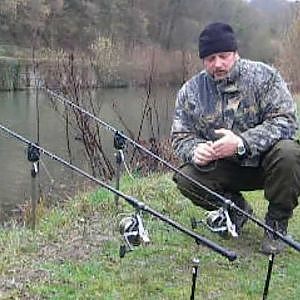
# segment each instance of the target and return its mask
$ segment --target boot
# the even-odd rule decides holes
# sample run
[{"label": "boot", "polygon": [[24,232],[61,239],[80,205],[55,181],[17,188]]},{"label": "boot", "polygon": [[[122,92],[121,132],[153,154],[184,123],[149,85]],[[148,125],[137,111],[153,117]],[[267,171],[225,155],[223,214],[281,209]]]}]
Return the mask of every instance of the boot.
[{"label": "boot", "polygon": [[[267,230],[266,229],[264,236],[264,238],[261,245],[261,252],[267,255],[274,254],[278,254],[282,252],[286,246],[286,245],[282,240],[272,233]],[[288,221],[288,219],[277,220],[267,215],[265,221],[266,221],[266,225],[270,226],[271,228],[285,236],[287,235]]]}]

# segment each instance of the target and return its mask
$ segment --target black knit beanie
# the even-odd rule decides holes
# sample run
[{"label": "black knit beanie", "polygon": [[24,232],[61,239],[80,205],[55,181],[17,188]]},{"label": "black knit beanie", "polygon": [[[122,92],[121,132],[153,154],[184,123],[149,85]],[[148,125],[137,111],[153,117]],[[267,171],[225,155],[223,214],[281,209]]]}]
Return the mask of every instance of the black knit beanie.
[{"label": "black knit beanie", "polygon": [[201,59],[215,53],[222,52],[237,51],[237,43],[234,32],[231,26],[227,24],[221,23],[212,23],[205,27],[205,28],[201,33],[199,39],[199,55]]}]

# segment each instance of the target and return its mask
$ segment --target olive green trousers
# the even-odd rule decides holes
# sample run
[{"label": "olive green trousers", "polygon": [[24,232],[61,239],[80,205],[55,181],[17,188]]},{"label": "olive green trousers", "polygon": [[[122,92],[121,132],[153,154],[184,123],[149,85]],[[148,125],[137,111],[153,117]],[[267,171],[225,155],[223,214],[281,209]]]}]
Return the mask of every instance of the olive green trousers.
[{"label": "olive green trousers", "polygon": [[[263,189],[265,198],[269,201],[267,216],[277,220],[287,219],[291,217],[294,209],[298,204],[298,199],[300,192],[300,147],[299,142],[288,140],[281,140],[272,149],[263,156],[259,167],[241,167],[237,159],[224,159],[216,161],[212,168],[200,168],[191,163],[187,163],[181,166],[181,171],[201,184],[213,191],[235,202],[238,206],[243,207],[240,201],[244,201],[240,192],[243,191],[250,191]],[[176,172],[173,178],[182,194],[190,199],[194,204],[202,207],[207,210],[214,210],[222,205],[222,200],[194,184]]]}]

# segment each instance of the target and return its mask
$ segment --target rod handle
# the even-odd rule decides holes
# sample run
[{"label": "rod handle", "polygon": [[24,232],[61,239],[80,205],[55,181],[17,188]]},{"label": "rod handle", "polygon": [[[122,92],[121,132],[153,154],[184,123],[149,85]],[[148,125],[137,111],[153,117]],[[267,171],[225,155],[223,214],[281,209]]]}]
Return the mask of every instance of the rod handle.
[{"label": "rod handle", "polygon": [[226,255],[229,261],[233,261],[237,259],[237,255],[236,252],[229,250],[228,250]]},{"label": "rod handle", "polygon": [[[196,237],[196,242],[198,245],[203,244],[204,244],[207,246],[208,246],[216,252],[227,258],[229,261],[233,261],[237,259],[237,255],[235,251],[229,250],[214,243],[202,237],[198,237],[197,239]],[[206,241],[205,242],[205,243],[202,242]]]}]

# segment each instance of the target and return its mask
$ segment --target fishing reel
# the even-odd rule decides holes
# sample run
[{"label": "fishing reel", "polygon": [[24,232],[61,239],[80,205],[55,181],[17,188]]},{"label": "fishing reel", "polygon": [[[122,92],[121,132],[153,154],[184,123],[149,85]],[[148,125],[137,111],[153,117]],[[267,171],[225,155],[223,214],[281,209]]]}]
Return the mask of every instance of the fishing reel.
[{"label": "fishing reel", "polygon": [[121,258],[123,258],[127,252],[135,250],[134,249],[134,247],[136,247],[143,243],[145,244],[150,242],[150,241],[147,230],[145,230],[141,216],[139,213],[137,213],[131,216],[128,216],[122,219],[119,224],[119,230],[124,240],[125,244],[121,245],[120,247],[120,251],[119,253]]},{"label": "fishing reel", "polygon": [[212,232],[217,233],[224,237],[228,236],[229,234],[233,237],[237,237],[238,235],[237,231],[236,230],[236,226],[232,221],[229,214],[227,209],[226,209],[222,207],[217,210],[211,211],[207,213],[207,216],[205,220],[203,220],[197,221],[193,216],[191,219],[191,225],[193,229],[197,228],[198,223],[199,224],[203,224],[209,228]]}]

